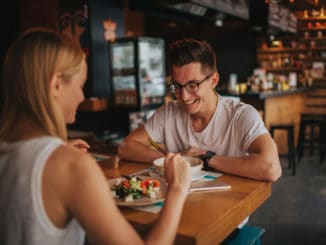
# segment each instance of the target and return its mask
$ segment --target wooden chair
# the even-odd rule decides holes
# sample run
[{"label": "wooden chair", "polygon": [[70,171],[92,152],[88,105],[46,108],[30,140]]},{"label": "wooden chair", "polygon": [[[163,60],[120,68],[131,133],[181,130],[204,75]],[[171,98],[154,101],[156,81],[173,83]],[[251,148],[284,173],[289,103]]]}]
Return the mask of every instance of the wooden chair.
[{"label": "wooden chair", "polygon": [[286,155],[288,158],[288,167],[289,169],[292,168],[292,175],[295,176],[296,174],[296,161],[294,139],[294,125],[292,124],[271,124],[270,127],[270,133],[273,138],[274,136],[274,131],[277,130],[286,130],[287,132],[288,149],[288,153]]},{"label": "wooden chair", "polygon": [[[305,110],[301,115],[300,122],[300,126],[297,151],[298,161],[303,157],[304,153],[304,147],[305,143],[309,143],[310,149],[310,155],[313,155],[314,146],[317,142],[319,149],[319,158],[320,164],[322,164],[325,156],[326,146],[325,128],[326,126],[326,88],[323,82],[319,84],[314,84],[315,88],[309,91],[306,98],[306,106]],[[307,137],[307,133],[309,133],[309,138]],[[310,132],[307,131],[309,127]]]},{"label": "wooden chair", "polygon": [[[310,148],[310,152],[313,153],[314,142],[316,141],[315,138],[316,133],[315,128],[317,127],[318,131],[318,135],[319,157],[320,164],[322,164],[325,156],[326,148],[326,139],[325,135],[326,131],[326,112],[323,114],[310,112],[310,113],[305,112],[301,114],[300,126],[299,135],[298,145],[297,149],[298,161],[300,161],[304,154],[304,146],[306,142],[309,142]],[[310,128],[310,137],[308,140],[306,137],[306,130],[309,126]]]},{"label": "wooden chair", "polygon": [[261,237],[265,231],[265,229],[258,227],[251,226],[247,225],[244,226],[244,227],[240,229],[236,229],[228,238],[221,243],[221,245],[260,245],[261,243],[260,241]]}]

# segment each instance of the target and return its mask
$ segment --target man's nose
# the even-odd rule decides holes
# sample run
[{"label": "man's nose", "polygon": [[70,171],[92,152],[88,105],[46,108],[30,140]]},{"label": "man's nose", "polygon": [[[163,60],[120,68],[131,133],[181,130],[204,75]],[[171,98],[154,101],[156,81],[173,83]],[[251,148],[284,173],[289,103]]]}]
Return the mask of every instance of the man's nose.
[{"label": "man's nose", "polygon": [[184,87],[181,87],[181,97],[183,98],[187,98],[189,95],[190,94],[186,88],[187,87],[182,86]]}]

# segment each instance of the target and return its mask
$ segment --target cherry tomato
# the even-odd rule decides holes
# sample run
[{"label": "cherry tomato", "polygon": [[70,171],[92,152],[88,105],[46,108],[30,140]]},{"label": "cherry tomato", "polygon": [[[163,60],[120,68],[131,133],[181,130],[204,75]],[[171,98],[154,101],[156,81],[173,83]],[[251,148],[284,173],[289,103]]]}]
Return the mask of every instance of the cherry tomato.
[{"label": "cherry tomato", "polygon": [[152,181],[153,183],[153,187],[160,187],[160,182],[158,180],[154,180]]},{"label": "cherry tomato", "polygon": [[145,186],[148,187],[151,182],[152,181],[148,179],[144,181]]},{"label": "cherry tomato", "polygon": [[146,189],[146,184],[144,182],[140,182],[140,186],[142,189]]},{"label": "cherry tomato", "polygon": [[147,188],[144,182],[142,182],[141,181],[140,186],[142,190],[142,194],[145,195],[146,195],[147,191]]},{"label": "cherry tomato", "polygon": [[123,182],[123,186],[129,189],[130,187],[130,182],[127,180],[126,180]]}]

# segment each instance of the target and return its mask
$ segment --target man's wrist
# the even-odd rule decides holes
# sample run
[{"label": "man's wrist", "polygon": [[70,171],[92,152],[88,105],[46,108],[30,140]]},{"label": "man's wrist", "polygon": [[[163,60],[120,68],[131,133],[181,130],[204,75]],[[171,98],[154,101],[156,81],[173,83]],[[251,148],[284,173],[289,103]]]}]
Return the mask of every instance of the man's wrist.
[{"label": "man's wrist", "polygon": [[208,164],[210,159],[214,156],[216,155],[216,153],[211,151],[207,151],[205,154],[200,156],[200,157],[203,162],[203,169],[206,170],[212,170],[212,168],[208,166],[210,165]]}]

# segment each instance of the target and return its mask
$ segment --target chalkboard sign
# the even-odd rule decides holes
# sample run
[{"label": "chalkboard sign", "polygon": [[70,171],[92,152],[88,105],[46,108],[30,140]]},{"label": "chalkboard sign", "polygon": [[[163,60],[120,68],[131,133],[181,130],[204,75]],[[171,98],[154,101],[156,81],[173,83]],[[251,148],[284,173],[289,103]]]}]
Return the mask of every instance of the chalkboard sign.
[{"label": "chalkboard sign", "polygon": [[268,24],[270,28],[274,28],[279,30],[283,32],[287,32],[296,33],[297,29],[297,19],[295,15],[288,9],[276,3],[269,3],[269,7]]},{"label": "chalkboard sign", "polygon": [[269,2],[271,3],[265,3],[264,1],[256,0],[250,0],[250,17],[249,21],[251,29],[256,31],[275,32],[282,32],[297,33],[297,18],[294,13],[293,13],[288,9],[284,7],[277,3]]}]

